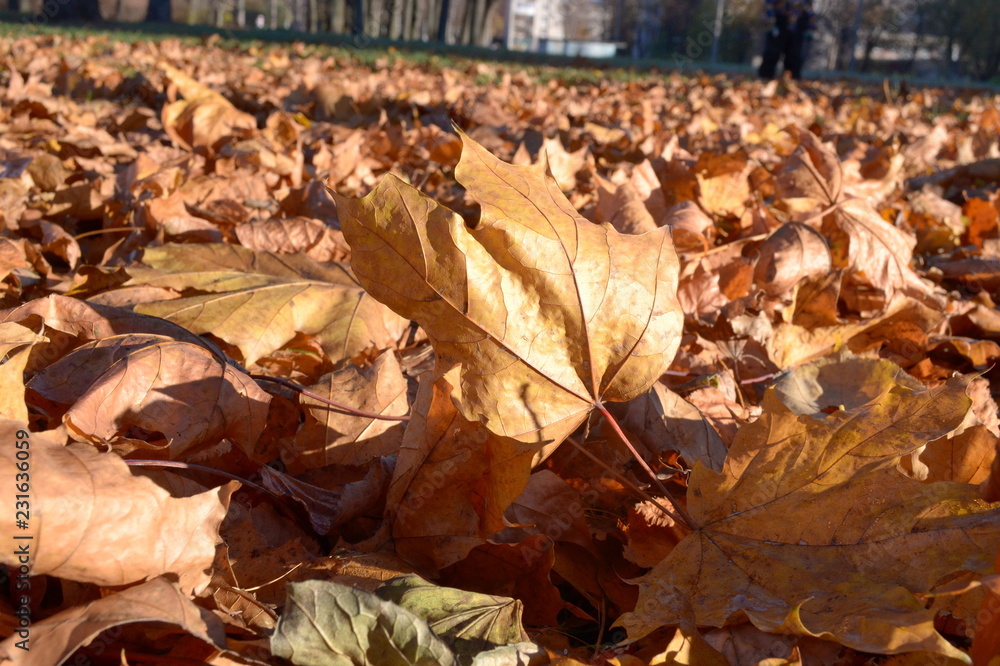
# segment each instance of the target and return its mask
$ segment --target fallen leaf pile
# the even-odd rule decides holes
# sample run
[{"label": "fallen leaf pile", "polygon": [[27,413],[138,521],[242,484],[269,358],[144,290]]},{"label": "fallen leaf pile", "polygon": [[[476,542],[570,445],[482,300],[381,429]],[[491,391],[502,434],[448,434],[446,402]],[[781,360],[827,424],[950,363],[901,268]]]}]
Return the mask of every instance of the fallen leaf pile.
[{"label": "fallen leaf pile", "polygon": [[[317,47],[145,41],[50,33],[1,41],[0,144],[0,480],[4,499],[0,658],[16,664],[588,664],[603,665],[992,663],[1000,654],[1000,481],[997,364],[1000,350],[1000,97],[972,91],[875,87],[845,82],[793,83],[534,69],[383,54],[367,66],[350,53]],[[30,543],[27,569],[15,549]]]}]

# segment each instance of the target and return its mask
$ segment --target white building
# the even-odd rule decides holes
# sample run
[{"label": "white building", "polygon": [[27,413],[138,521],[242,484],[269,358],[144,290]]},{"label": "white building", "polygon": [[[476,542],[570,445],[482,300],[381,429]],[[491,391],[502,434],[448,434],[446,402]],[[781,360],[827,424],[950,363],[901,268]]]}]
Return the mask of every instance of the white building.
[{"label": "white building", "polygon": [[612,6],[605,0],[508,0],[508,9],[506,45],[508,49],[561,55],[595,57],[609,57],[615,54],[616,44],[604,41],[612,15]]}]

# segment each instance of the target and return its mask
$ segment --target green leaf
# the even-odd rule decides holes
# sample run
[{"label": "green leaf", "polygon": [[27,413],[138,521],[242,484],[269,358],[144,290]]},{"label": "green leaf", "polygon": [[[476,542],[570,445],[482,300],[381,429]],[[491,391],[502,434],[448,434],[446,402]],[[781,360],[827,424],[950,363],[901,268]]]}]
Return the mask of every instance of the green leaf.
[{"label": "green leaf", "polygon": [[332,582],[314,580],[289,584],[285,609],[271,638],[271,652],[299,666],[453,666],[457,662],[450,649],[435,635],[426,622],[410,612],[372,594]]},{"label": "green leaf", "polygon": [[386,582],[375,592],[379,597],[394,603],[427,621],[434,632],[448,640],[462,663],[469,663],[475,655],[498,646],[518,643],[527,639],[521,625],[523,606],[519,600],[434,585],[417,575],[404,575]]}]

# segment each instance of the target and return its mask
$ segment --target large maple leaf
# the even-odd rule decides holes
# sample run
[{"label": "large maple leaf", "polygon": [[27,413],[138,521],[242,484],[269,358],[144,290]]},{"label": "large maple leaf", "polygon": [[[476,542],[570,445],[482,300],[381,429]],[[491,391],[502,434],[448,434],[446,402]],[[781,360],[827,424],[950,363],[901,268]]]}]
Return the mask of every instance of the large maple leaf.
[{"label": "large maple leaf", "polygon": [[792,413],[772,391],[766,395],[761,419],[742,428],[720,473],[698,465],[691,476],[688,509],[699,527],[639,581],[640,595],[636,610],[619,619],[634,640],[662,626],[689,621],[692,608],[698,625],[720,626],[746,618],[765,631],[817,636],[863,651],[886,653],[928,651],[968,660],[933,629],[933,611],[926,610],[913,594],[926,592],[944,578],[959,571],[989,572],[1000,541],[1000,509],[979,499],[975,485],[944,482],[925,484],[905,476],[897,467],[898,459],[959,426],[971,405],[960,379],[936,389],[919,391],[899,384],[869,404],[820,419]]},{"label": "large maple leaf", "polygon": [[440,359],[449,364],[461,364],[462,409],[469,420],[480,420],[496,434],[532,442],[562,441],[604,400],[623,401],[640,395],[668,368],[679,343],[682,315],[676,299],[679,265],[669,234],[662,228],[640,236],[622,235],[608,225],[594,225],[578,214],[543,166],[516,167],[502,162],[463,134],[464,150],[455,174],[471,198],[481,206],[481,216],[475,227],[392,174],[361,201],[337,196],[343,232],[351,247],[354,273],[367,292],[403,316],[417,320],[427,332]]}]

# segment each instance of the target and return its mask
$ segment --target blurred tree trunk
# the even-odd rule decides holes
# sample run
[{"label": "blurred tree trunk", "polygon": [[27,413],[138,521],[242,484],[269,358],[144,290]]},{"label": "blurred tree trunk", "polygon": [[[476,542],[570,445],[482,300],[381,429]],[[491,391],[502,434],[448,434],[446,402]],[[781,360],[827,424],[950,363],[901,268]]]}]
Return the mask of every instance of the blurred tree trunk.
[{"label": "blurred tree trunk", "polygon": [[145,22],[169,23],[172,21],[171,10],[171,0],[149,0]]},{"label": "blurred tree trunk", "polygon": [[381,36],[382,32],[383,14],[385,10],[385,0],[372,0],[369,7],[368,19],[366,23],[364,33],[371,37],[376,38]]},{"label": "blurred tree trunk", "polygon": [[416,0],[404,0],[404,9],[403,24],[402,39],[409,41],[414,41],[414,15],[417,3]]},{"label": "blurred tree trunk", "polygon": [[430,41],[434,36],[434,31],[439,10],[438,4],[437,0],[417,0],[416,14],[415,38],[424,41]]},{"label": "blurred tree trunk", "polygon": [[906,68],[907,73],[914,70],[925,29],[925,18],[923,12],[918,15],[918,22],[913,37],[913,42],[908,62]]},{"label": "blurred tree trunk", "polygon": [[437,41],[444,43],[448,42],[448,26],[450,10],[450,0],[440,0],[437,30]]},{"label": "blurred tree trunk", "polygon": [[291,29],[300,32],[304,32],[307,27],[307,0],[292,0],[291,5],[292,18],[291,25]]},{"label": "blurred tree trunk", "polygon": [[475,40],[475,45],[485,47],[489,47],[493,41],[494,33],[494,20],[498,9],[501,3],[497,0],[482,0],[482,15],[477,18],[477,24],[478,28]]},{"label": "blurred tree trunk", "polygon": [[471,32],[469,44],[480,46],[482,41],[482,36],[485,30],[485,19],[487,12],[487,0],[475,0],[472,4]]},{"label": "blurred tree trunk", "polygon": [[318,32],[319,16],[319,11],[318,0],[308,0],[308,30],[310,33],[314,33]]},{"label": "blurred tree trunk", "polygon": [[269,29],[274,30],[278,29],[278,7],[277,0],[268,0],[268,25]]},{"label": "blurred tree trunk", "polygon": [[404,4],[410,4],[410,0],[390,0],[390,13],[389,30],[388,35],[390,39],[397,40],[401,38],[403,30],[404,8]]},{"label": "blurred tree trunk", "polygon": [[472,44],[474,18],[475,10],[474,6],[483,0],[466,0],[464,4],[461,23],[462,28],[458,42],[462,44]]},{"label": "blurred tree trunk", "polygon": [[337,34],[342,34],[346,32],[346,0],[330,0],[329,8],[330,20],[330,31]]},{"label": "blurred tree trunk", "polygon": [[237,0],[236,9],[236,22],[238,27],[243,28],[246,26],[246,4],[245,0]]}]

